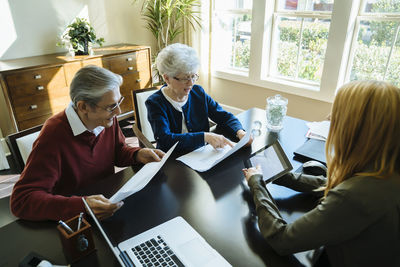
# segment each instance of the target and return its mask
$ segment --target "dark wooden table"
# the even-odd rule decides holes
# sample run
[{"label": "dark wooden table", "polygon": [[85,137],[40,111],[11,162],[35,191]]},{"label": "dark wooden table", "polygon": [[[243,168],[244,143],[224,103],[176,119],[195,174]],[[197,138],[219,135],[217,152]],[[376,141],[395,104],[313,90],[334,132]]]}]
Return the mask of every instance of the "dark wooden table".
[{"label": "dark wooden table", "polygon": [[[250,214],[248,202],[243,198],[241,182],[244,178],[241,170],[244,166],[243,161],[253,152],[278,139],[296,170],[302,163],[293,160],[293,151],[304,143],[307,128],[304,121],[286,116],[283,130],[279,133],[266,132],[265,121],[265,111],[254,108],[241,113],[238,117],[247,131],[253,131],[255,138],[251,147],[243,148],[207,172],[199,173],[189,168],[182,163],[170,158],[161,170],[144,189],[127,198],[123,207],[113,217],[101,222],[114,245],[178,215],[184,218],[221,254],[234,266],[301,266],[300,260],[304,254],[293,256],[278,256],[263,239],[254,220]],[[0,266],[16,266],[21,259],[31,251],[35,251],[49,259],[53,264],[67,264],[54,222],[32,222],[18,220],[0,228]],[[301,194],[279,185],[269,184],[268,188],[276,201],[284,217],[289,223],[316,205],[316,199],[308,195]],[[94,225],[94,239],[97,250],[73,266],[119,266]],[[135,173],[131,167],[103,180],[86,193],[102,193],[106,196],[110,196]],[[261,122],[261,127],[257,127],[256,121]]]}]

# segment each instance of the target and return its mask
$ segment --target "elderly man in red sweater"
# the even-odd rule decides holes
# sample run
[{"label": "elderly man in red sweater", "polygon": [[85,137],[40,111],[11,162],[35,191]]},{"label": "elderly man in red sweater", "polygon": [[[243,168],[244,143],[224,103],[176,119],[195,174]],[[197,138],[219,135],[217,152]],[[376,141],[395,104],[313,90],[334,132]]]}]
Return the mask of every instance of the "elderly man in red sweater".
[{"label": "elderly man in red sweater", "polygon": [[[80,188],[89,186],[114,173],[114,166],[122,167],[131,165],[135,163],[145,163],[153,161],[159,161],[164,155],[163,151],[127,146],[123,135],[116,118],[121,112],[120,107],[122,99],[119,88],[122,83],[122,77],[106,69],[95,66],[87,66],[77,72],[70,86],[70,96],[72,101],[66,109],[50,118],[46,121],[33,147],[19,181],[15,184],[11,198],[11,210],[15,216],[28,220],[64,220],[72,217],[85,210],[81,197],[76,195]],[[85,196],[87,202],[97,216],[102,219],[110,216],[122,206],[122,202],[114,204],[102,195]]]}]

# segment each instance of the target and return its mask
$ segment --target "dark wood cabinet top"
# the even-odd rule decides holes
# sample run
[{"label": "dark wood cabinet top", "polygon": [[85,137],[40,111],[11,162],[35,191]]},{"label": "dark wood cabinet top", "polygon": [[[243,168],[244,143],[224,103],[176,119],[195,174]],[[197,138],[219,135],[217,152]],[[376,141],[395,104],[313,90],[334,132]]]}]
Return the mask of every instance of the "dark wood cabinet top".
[{"label": "dark wood cabinet top", "polygon": [[137,50],[146,49],[150,46],[142,46],[130,44],[118,44],[98,48],[94,48],[94,55],[90,55],[76,56],[72,58],[66,58],[66,52],[62,53],[57,53],[45,55],[35,56],[15,59],[5,60],[0,61],[0,72],[5,72],[10,71],[27,69],[33,67],[37,68],[58,65],[62,65],[69,62],[73,62],[78,61],[101,57],[109,55],[117,55],[131,52]]}]

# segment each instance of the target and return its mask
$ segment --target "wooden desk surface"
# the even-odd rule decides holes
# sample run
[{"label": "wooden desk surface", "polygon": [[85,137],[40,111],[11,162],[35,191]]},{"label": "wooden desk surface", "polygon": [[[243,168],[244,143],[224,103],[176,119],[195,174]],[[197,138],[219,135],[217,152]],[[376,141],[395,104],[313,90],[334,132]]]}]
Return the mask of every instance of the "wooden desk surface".
[{"label": "wooden desk surface", "polygon": [[[255,137],[252,147],[242,149],[207,172],[199,173],[187,167],[182,163],[171,158],[160,171],[144,189],[127,198],[123,207],[113,217],[101,222],[114,245],[178,215],[184,218],[221,254],[234,266],[300,266],[298,259],[293,256],[282,257],[276,254],[264,240],[258,230],[256,223],[250,218],[248,205],[241,195],[243,191],[240,183],[244,179],[241,170],[244,166],[243,161],[253,152],[278,139],[296,169],[302,164],[292,160],[293,151],[304,142],[307,129],[304,121],[287,117],[284,124],[284,129],[278,134],[265,132],[265,112],[260,109],[251,109],[238,116],[247,131],[251,131],[256,119],[262,123],[260,135]],[[0,228],[0,266],[16,266],[21,259],[32,250],[46,257],[54,264],[65,264],[66,262],[56,228],[56,222],[30,222],[19,220]],[[287,188],[273,184],[267,186],[275,199],[285,220],[291,222],[315,205],[317,201],[309,196],[300,194]],[[94,232],[95,245],[98,250],[73,266],[119,266],[95,227]],[[104,180],[95,187],[91,188],[92,193],[103,193],[106,187],[109,192],[104,195],[109,196],[134,174],[130,167],[121,172]],[[114,184],[113,189],[105,185]]]}]

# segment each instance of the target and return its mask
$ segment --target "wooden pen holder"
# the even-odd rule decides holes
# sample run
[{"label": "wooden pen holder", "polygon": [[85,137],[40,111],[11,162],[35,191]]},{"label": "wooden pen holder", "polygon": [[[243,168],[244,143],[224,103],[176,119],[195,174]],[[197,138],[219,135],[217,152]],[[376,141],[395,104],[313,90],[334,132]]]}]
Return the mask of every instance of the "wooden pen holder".
[{"label": "wooden pen holder", "polygon": [[74,262],[89,254],[95,250],[94,241],[93,241],[91,225],[82,217],[81,226],[79,230],[77,230],[79,215],[78,215],[65,222],[74,232],[70,233],[61,225],[57,226],[65,255],[67,259],[70,263]]}]

